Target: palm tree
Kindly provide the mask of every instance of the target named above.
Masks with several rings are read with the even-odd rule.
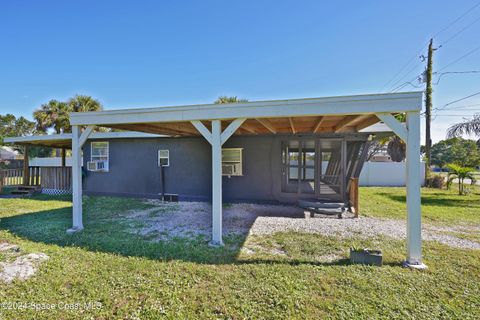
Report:
[[[475,135],[480,136],[480,114],[475,114],[472,119],[469,120],[465,119],[465,121],[455,124],[448,129],[448,133],[447,134],[449,138],[458,137],[464,135],[474,134]]]
[[[32,114],[37,124],[37,130],[45,132],[49,129],[53,129],[57,134],[71,132],[70,117],[70,112],[78,112],[99,111],[103,109],[103,108],[99,101],[89,96],[77,95],[67,101],[63,102],[56,100],[51,100],[46,104],[44,104]]]
[[[71,112],[82,112],[99,111],[103,110],[103,107],[99,101],[89,96],[83,95],[76,95],[67,102],[68,105]]]
[[[36,122],[36,127],[38,131],[45,132],[49,129],[54,129],[57,134],[65,132],[65,128],[69,126],[69,109],[67,104],[53,99],[48,102],[48,103],[41,105],[40,109],[33,112],[33,117]]]
[[[449,168],[447,184],[448,189],[452,184],[453,180],[458,179],[459,191],[459,195],[461,195],[465,194],[464,184],[464,180],[466,179],[470,179],[471,180],[471,184],[474,185],[475,184],[474,169],[469,167],[464,167],[454,164],[450,164],[446,166]]]
[[[213,103],[217,104],[221,104],[234,103],[248,102],[248,100],[246,99],[241,98],[237,98],[237,96],[221,96]]]

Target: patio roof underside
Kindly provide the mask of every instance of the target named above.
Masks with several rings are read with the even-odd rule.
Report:
[[[357,132],[380,121],[374,114],[363,114],[361,115],[350,115],[340,116],[336,115],[328,116],[278,117],[246,119],[233,135],[279,134],[308,134],[353,132]],[[158,123],[154,122],[142,123],[114,124],[100,124],[100,126],[108,127],[116,129],[168,135],[173,136],[200,136],[200,134],[190,121],[183,121],[181,122],[164,122]],[[234,120],[232,119],[222,120],[222,131]],[[209,129],[211,129],[211,122],[207,120],[201,122]]]

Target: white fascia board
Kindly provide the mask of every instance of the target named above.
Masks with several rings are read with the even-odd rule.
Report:
[[[56,141],[67,140],[71,140],[72,138],[72,134],[68,133],[69,134],[64,134],[42,135],[27,136],[17,137],[12,137],[4,138],[4,142],[9,143],[19,143],[40,142]]]
[[[421,110],[423,94],[422,92],[408,92],[404,93],[395,93],[362,95],[304,99],[262,101],[228,104],[221,104],[195,105],[171,107],[162,107],[143,109],[125,109],[94,112],[71,113],[71,125],[99,125],[141,123],[153,123],[223,119],[285,117],[329,115],[368,114],[383,112],[404,112]]]
[[[12,137],[4,138],[4,142],[9,143],[28,143],[37,142],[37,143],[53,141],[72,140],[72,133],[66,133],[64,134],[40,135],[30,136],[16,137]],[[96,139],[110,139],[133,138],[158,138],[167,137],[169,136],[137,132],[131,132],[128,131],[124,132],[95,132],[91,133],[87,140]]]

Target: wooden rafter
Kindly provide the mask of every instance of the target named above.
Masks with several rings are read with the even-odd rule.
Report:
[[[253,134],[257,133],[257,132],[254,127],[253,127],[247,123],[244,122],[241,127],[241,129],[242,129],[250,133],[254,133]]]
[[[357,130],[355,131],[359,131],[372,125],[379,122],[379,120],[377,116],[376,115],[372,115],[356,125],[355,129]]]
[[[296,132],[293,120],[290,116],[288,119],[290,124],[291,129],[293,134],[296,134]]]
[[[320,116],[317,121],[313,129],[313,133],[317,133],[321,127],[324,121],[325,121],[325,117],[324,116]]]
[[[346,127],[359,117],[358,115],[348,115],[350,116],[345,116],[334,128],[334,132],[338,132]]]
[[[274,134],[278,133],[276,129],[269,120],[265,119],[261,119],[257,118],[256,120],[271,132]]]

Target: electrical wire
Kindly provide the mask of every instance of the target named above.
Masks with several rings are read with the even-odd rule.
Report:
[[[462,14],[448,25],[435,34],[434,34],[433,38],[437,37],[440,34],[447,30],[457,22],[459,21],[469,13],[475,9],[479,6],[480,6],[480,2],[479,2],[476,4],[468,9]]]
[[[467,57],[479,50],[480,50],[480,46],[477,47],[470,51],[453,61],[449,63],[438,71],[439,72],[443,71],[444,70],[454,64],[457,63]]]
[[[480,4],[479,2],[468,9],[458,17],[441,30],[434,34],[432,38],[436,38],[437,36],[451,28],[455,24],[462,19],[472,11],[476,9]],[[400,69],[381,89],[382,91],[397,77],[415,60],[415,58],[419,57],[428,45],[423,46],[419,53],[408,60],[406,64],[403,65]],[[442,43],[444,45],[456,37],[478,21],[480,18],[474,21],[459,31]],[[412,68],[392,85],[390,91],[391,92],[397,88],[397,84],[399,83],[409,74],[414,71],[418,64]]]
[[[442,43],[441,44],[439,47],[439,48],[442,47],[449,42],[455,38],[466,30],[473,25],[479,21],[480,21],[480,17],[479,17],[469,24],[465,26],[465,27],[461,29],[452,36],[450,37]]]
[[[469,71],[458,71],[446,72],[440,73],[436,72],[435,75],[439,75],[439,76],[436,82],[432,84],[436,85],[439,84],[440,80],[444,75],[451,74],[469,74],[480,73],[480,71],[478,70],[473,70]]]

